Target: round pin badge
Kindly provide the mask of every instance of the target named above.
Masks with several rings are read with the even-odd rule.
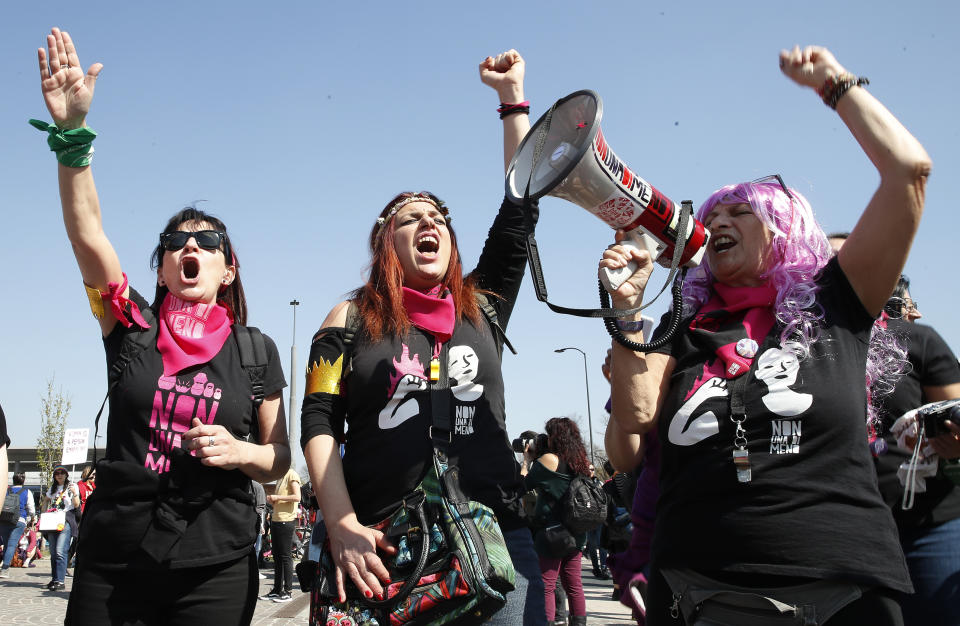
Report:
[[[753,358],[757,353],[759,349],[758,343],[752,339],[748,338],[743,338],[736,343],[736,350],[737,354],[745,358]]]
[[[888,446],[886,442],[883,438],[878,438],[869,443],[872,455],[876,457],[884,455],[888,450]]]

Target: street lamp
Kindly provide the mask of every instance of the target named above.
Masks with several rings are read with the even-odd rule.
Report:
[[[584,351],[576,347],[568,347],[564,348],[556,349],[553,351],[557,353],[562,353],[568,350],[574,350],[578,352],[582,355],[584,363],[584,368],[585,382],[587,401],[588,425],[589,432],[590,454],[590,460],[596,467],[594,452],[593,435],[590,402],[589,386],[587,364],[587,357]]]
[[[289,302],[293,309],[293,331],[291,349],[291,359],[290,374],[291,378],[289,404],[288,430],[291,452],[291,467],[295,467],[294,451],[299,447],[296,441],[297,437],[295,431],[296,426],[295,411],[295,405],[297,394],[297,382],[298,376],[296,362],[296,308],[300,303],[295,299]]]

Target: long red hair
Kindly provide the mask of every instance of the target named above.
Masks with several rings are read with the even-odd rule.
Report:
[[[366,283],[352,294],[352,298],[357,304],[364,328],[372,340],[377,341],[385,334],[405,335],[410,330],[411,324],[403,303],[402,291],[404,275],[394,245],[393,235],[396,227],[396,220],[389,219],[382,225],[375,223],[369,236],[369,244],[372,254],[369,277]],[[481,320],[481,312],[475,296],[479,291],[471,277],[464,277],[455,233],[447,217],[447,227],[451,241],[451,249],[448,267],[440,286],[449,290],[454,303],[458,322],[465,317],[477,325]],[[418,196],[430,198],[446,216],[446,208],[441,200],[429,192],[402,192],[389,201],[379,215],[386,219],[391,208],[403,199]]]

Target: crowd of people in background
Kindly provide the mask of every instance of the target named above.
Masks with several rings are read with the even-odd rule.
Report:
[[[349,589],[374,604],[397,589],[386,564],[409,546],[394,545],[384,530],[419,482],[450,480],[446,463],[455,460],[457,487],[491,512],[515,579],[489,624],[587,624],[583,560],[642,625],[779,623],[762,606],[791,606],[808,624],[960,624],[960,422],[960,409],[944,409],[928,422],[921,406],[960,398],[960,364],[940,335],[925,325],[902,271],[921,217],[930,160],[920,143],[823,47],[796,48],[780,53],[781,72],[834,108],[881,178],[854,231],[826,237],[806,199],[778,175],[720,187],[695,214],[712,234],[703,264],[686,275],[680,310],[669,312],[652,336],[663,340],[647,350],[639,312],[616,322],[615,340],[601,369],[610,383],[609,420],[600,461],[569,417],[554,417],[510,446],[500,359],[527,262],[526,236],[537,224],[537,206],[502,200],[474,270],[467,273],[451,223],[457,209],[430,192],[400,192],[369,220],[370,278],[330,311],[312,340],[300,420],[310,490],[292,465],[281,393],[286,384],[274,341],[248,324],[239,261],[223,221],[190,206],[164,224],[151,258],[158,277],[152,302],[133,289],[105,232],[90,163],[92,134],[85,124],[101,65],[83,70],[70,35],[54,28],[39,52],[41,90],[55,126],[39,123],[56,147],[63,220],[104,342],[110,374],[106,454],[72,481],[67,466],[54,466],[41,494],[26,488],[24,473],[14,473],[7,498],[7,428],[0,408],[0,501],[16,502],[0,525],[1,577],[48,557],[51,592],[63,591],[74,574],[65,623],[250,623],[258,600],[288,603],[295,592],[294,560],[303,557],[315,532],[335,573],[325,592],[346,603]],[[479,77],[499,98],[505,168],[530,128],[522,57],[514,49],[482,61]],[[639,307],[654,263],[649,253],[626,245],[619,241],[603,253],[599,270],[634,268],[625,283],[607,290],[619,310]],[[471,422],[445,432],[441,406],[468,408]],[[267,558],[273,561],[272,589],[258,592]],[[178,408],[158,419],[156,397]],[[206,403],[220,398],[216,419]]]

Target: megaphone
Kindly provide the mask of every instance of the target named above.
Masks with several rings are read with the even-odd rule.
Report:
[[[558,100],[551,112],[541,117],[526,135],[510,163],[506,178],[506,194],[514,202],[521,204],[529,183],[528,195],[532,200],[547,195],[568,200],[592,213],[613,228],[626,230],[629,238],[623,243],[646,249],[659,264],[670,267],[678,236],[677,229],[681,207],[633,172],[609,147],[601,130],[602,102],[598,94],[590,90],[580,90]],[[691,217],[687,223],[680,265],[693,268],[700,264],[710,236],[703,224]],[[601,272],[601,282],[614,291],[637,269],[634,262],[627,267]],[[542,135],[549,116],[549,126],[537,157],[538,135]]]

